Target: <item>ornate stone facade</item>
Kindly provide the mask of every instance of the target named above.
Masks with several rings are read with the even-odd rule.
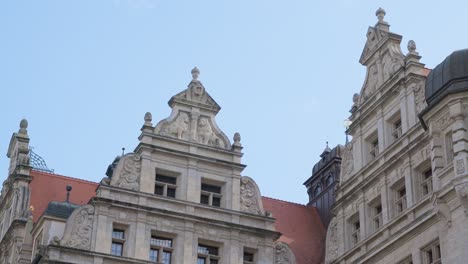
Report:
[[[325,263],[465,263],[468,258],[464,245],[468,242],[467,235],[467,169],[468,151],[465,143],[467,138],[466,107],[468,103],[468,71],[461,76],[460,65],[468,65],[468,50],[456,52],[429,73],[419,61],[421,57],[416,50],[416,44],[412,39],[407,43],[408,53],[404,56],[400,49],[402,37],[389,31],[389,24],[384,20],[386,12],[380,9],[376,12],[378,20],[376,25],[368,30],[366,43],[360,61],[367,69],[367,75],[360,93],[354,96],[348,132],[353,138],[345,147],[339,186],[336,197],[336,205],[333,209],[334,216],[328,228]]]

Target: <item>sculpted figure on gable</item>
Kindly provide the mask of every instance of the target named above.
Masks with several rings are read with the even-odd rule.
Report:
[[[141,163],[140,156],[134,153],[130,153],[123,156],[119,161],[115,170],[112,175],[111,182],[110,184],[119,187],[137,191],[139,190],[139,182],[141,167]]]
[[[240,197],[241,211],[249,213],[263,215],[263,211],[261,201],[259,189],[253,180],[248,177],[244,176],[241,178]]]
[[[274,263],[277,264],[294,264],[296,263],[294,254],[293,253],[287,244],[283,242],[276,242],[275,245],[275,258]]]
[[[189,129],[189,125],[190,119],[187,113],[183,112],[179,112],[179,114],[173,122],[166,124],[162,127],[161,132],[162,135],[180,139],[188,140],[189,136],[188,134]]]

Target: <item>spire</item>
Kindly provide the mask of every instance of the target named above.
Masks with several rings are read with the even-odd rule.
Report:
[[[328,141],[326,141],[326,147],[320,156],[322,158],[324,158],[327,154],[331,152],[331,149],[329,148]]]

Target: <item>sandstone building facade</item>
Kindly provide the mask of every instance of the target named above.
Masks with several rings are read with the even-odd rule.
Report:
[[[385,10],[379,9],[376,14],[378,18],[377,24],[367,30],[367,40],[359,62],[368,69],[365,81],[360,93],[354,95],[348,132],[353,140],[344,146],[339,186],[336,192],[336,202],[333,212],[335,216],[328,227],[326,243],[326,263],[397,263],[401,264],[466,263],[468,259],[468,206],[467,135],[468,77],[468,50],[456,51],[430,72],[422,63],[414,41],[409,41],[407,47],[408,52],[404,55],[400,48],[402,36],[391,32],[388,23],[384,20]]]
[[[3,184],[0,208],[0,264],[27,263],[150,263],[171,264],[186,263],[209,264],[271,264],[293,264],[320,263],[323,259],[325,231],[315,208],[262,197],[258,187],[252,178],[240,175],[245,167],[241,162],[242,148],[240,135],[236,132],[232,143],[216,124],[215,117],[220,108],[198,79],[199,71],[195,67],[192,71],[192,79],[187,89],[172,97],[169,103],[173,113],[153,126],[151,113],[146,113],[138,144],[133,152],[117,157],[107,169],[106,176],[99,184],[39,171],[31,166],[29,148],[28,125],[26,120],[21,121],[19,132],[13,134],[8,152],[11,163],[7,178]],[[287,217],[294,217],[297,221],[289,221]]]

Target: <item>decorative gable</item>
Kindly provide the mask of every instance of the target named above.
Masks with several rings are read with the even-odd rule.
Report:
[[[367,34],[367,40],[359,62],[367,67],[366,77],[360,95],[352,101],[360,105],[376,92],[381,86],[383,84],[391,78],[398,70],[404,66],[404,59],[405,57],[401,51],[400,46],[402,36],[389,32],[389,24],[383,20],[386,12],[383,9],[379,8],[376,13],[378,21],[375,27],[369,27]]]
[[[169,104],[172,109],[171,115],[167,118],[159,122],[154,129],[154,133],[164,136],[218,148],[227,149],[231,150],[231,143],[225,134],[220,130],[215,121],[215,117],[221,108],[211,96],[206,91],[202,83],[198,80],[199,70],[195,67],[192,71],[192,80],[189,84],[187,89],[174,96],[170,99]]]

